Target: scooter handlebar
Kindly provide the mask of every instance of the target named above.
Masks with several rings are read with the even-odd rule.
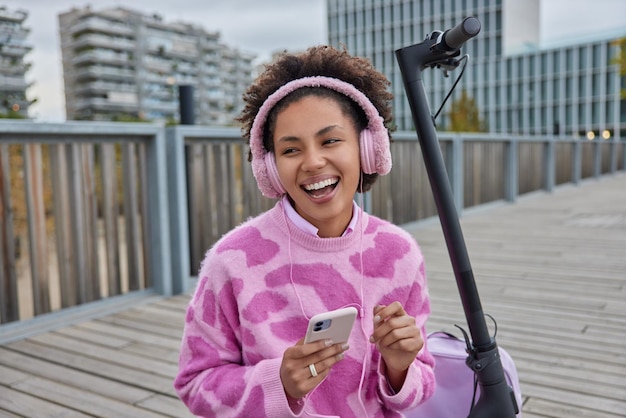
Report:
[[[443,32],[441,36],[441,41],[438,46],[448,51],[453,51],[461,48],[461,47],[465,42],[474,37],[480,32],[481,24],[477,18],[471,16],[465,18],[463,21],[454,27]]]

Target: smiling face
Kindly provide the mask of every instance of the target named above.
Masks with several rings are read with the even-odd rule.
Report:
[[[290,104],[277,114],[273,131],[273,144],[277,170],[282,183],[296,210],[302,217],[319,229],[318,235],[322,237],[341,236],[351,219],[353,198],[358,186],[360,175],[359,134],[355,122],[345,113],[337,102],[331,98],[308,95]]]

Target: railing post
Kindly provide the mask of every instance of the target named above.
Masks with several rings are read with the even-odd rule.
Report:
[[[597,139],[593,141],[593,155],[594,161],[593,166],[594,178],[598,179],[601,175],[602,171],[602,153],[601,144],[600,140]]]
[[[153,286],[156,292],[165,296],[172,296],[171,269],[170,241],[168,200],[167,187],[167,174],[166,141],[164,128],[160,128],[155,131],[152,141],[148,141],[147,148],[148,203],[150,208],[149,225],[151,271],[153,276]]]
[[[576,185],[580,184],[582,176],[582,145],[580,140],[574,140],[573,144],[572,163],[572,183]]]
[[[168,196],[170,215],[170,243],[172,286],[173,294],[179,294],[188,291],[187,286],[190,268],[189,229],[187,183],[185,149],[183,128],[177,127],[166,128],[168,164]]]
[[[519,190],[518,189],[519,180],[518,165],[518,140],[512,136],[508,141],[506,146],[505,175],[505,197],[507,201],[512,203],[516,202]]]
[[[544,184],[544,188],[547,192],[551,192],[554,190],[555,182],[556,163],[555,148],[555,142],[554,137],[550,136],[546,140],[544,148],[544,167],[545,171]]]
[[[616,138],[614,137],[610,139],[609,143],[610,151],[609,156],[610,154],[610,173],[614,175],[617,171],[618,167],[618,162],[617,147]]]
[[[464,170],[463,159],[463,155],[464,139],[459,135],[454,135],[448,147],[448,152],[446,152],[446,159],[445,163],[452,191],[454,201],[459,217],[461,216],[464,206],[464,185],[463,174]]]

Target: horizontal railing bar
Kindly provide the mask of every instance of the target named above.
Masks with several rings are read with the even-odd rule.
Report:
[[[31,133],[51,135],[58,134],[111,135],[133,135],[152,136],[159,132],[163,129],[163,125],[151,123],[106,122],[71,121],[62,123],[37,123],[30,121],[0,121],[0,132],[4,134],[11,133],[21,134],[22,133]]]
[[[164,298],[153,289],[147,289],[136,291],[66,308],[24,320],[9,323],[1,325],[0,345],[6,344],[60,328],[65,327],[91,319],[100,317],[134,308],[140,303],[153,301]]]

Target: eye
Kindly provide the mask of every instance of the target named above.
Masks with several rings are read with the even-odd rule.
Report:
[[[286,148],[281,151],[280,154],[283,155],[293,154],[293,153],[297,152],[297,148],[293,148],[294,147],[290,148]]]
[[[336,143],[341,142],[341,139],[337,138],[329,138],[325,140],[324,140],[323,144],[326,145],[331,145]]]

